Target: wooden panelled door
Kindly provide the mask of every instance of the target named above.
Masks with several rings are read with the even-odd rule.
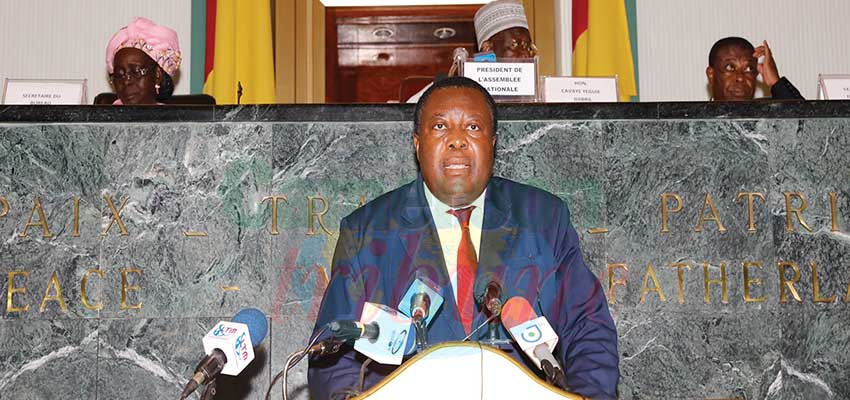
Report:
[[[452,63],[452,51],[458,47],[465,47],[472,55],[476,49],[473,17],[480,5],[468,6],[390,7],[327,7],[325,20],[326,32],[326,102],[331,103],[382,103],[403,101],[432,81],[434,76],[448,71]]]

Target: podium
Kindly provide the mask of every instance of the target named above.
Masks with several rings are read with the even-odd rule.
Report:
[[[582,400],[582,396],[565,392],[542,381],[524,366],[498,349],[473,342],[446,342],[432,347],[410,359],[383,380],[356,398],[372,400],[423,399],[483,399],[492,400],[541,399],[569,399]]]

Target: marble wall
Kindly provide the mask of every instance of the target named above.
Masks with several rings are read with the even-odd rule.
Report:
[[[228,319],[244,306],[258,307],[270,317],[270,331],[250,369],[237,378],[221,379],[219,399],[260,399],[290,353],[306,343],[327,278],[339,219],[364,202],[416,177],[409,106],[296,106],[280,107],[140,109],[7,107],[0,109],[0,285],[6,295],[0,313],[0,399],[48,399],[175,398],[201,356],[200,338],[218,319]],[[547,189],[568,201],[586,260],[608,292],[619,335],[621,399],[678,398],[805,399],[850,398],[850,310],[850,157],[850,108],[844,103],[761,104],[741,109],[698,103],[603,106],[503,106],[497,148],[496,174]],[[306,362],[291,375],[291,394],[306,400]],[[278,196],[275,222],[269,196]],[[726,298],[718,281],[726,275]]]

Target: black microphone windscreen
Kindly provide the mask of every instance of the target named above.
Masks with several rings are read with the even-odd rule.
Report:
[[[488,292],[494,289],[499,293],[490,293],[491,296],[496,296],[501,301],[502,294],[501,293],[501,279],[497,274],[488,271],[480,274],[474,283],[473,294],[477,305],[483,305]]]
[[[361,327],[355,321],[341,320],[339,321],[333,321],[328,324],[328,329],[335,338],[346,341],[359,339],[361,337],[362,331]]]

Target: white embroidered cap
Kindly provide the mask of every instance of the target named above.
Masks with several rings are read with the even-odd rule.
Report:
[[[496,0],[482,6],[476,13],[474,17],[474,24],[476,32],[477,41],[479,50],[483,42],[489,39],[496,34],[502,31],[513,28],[520,27],[528,29],[528,24],[523,5],[520,0]]]

